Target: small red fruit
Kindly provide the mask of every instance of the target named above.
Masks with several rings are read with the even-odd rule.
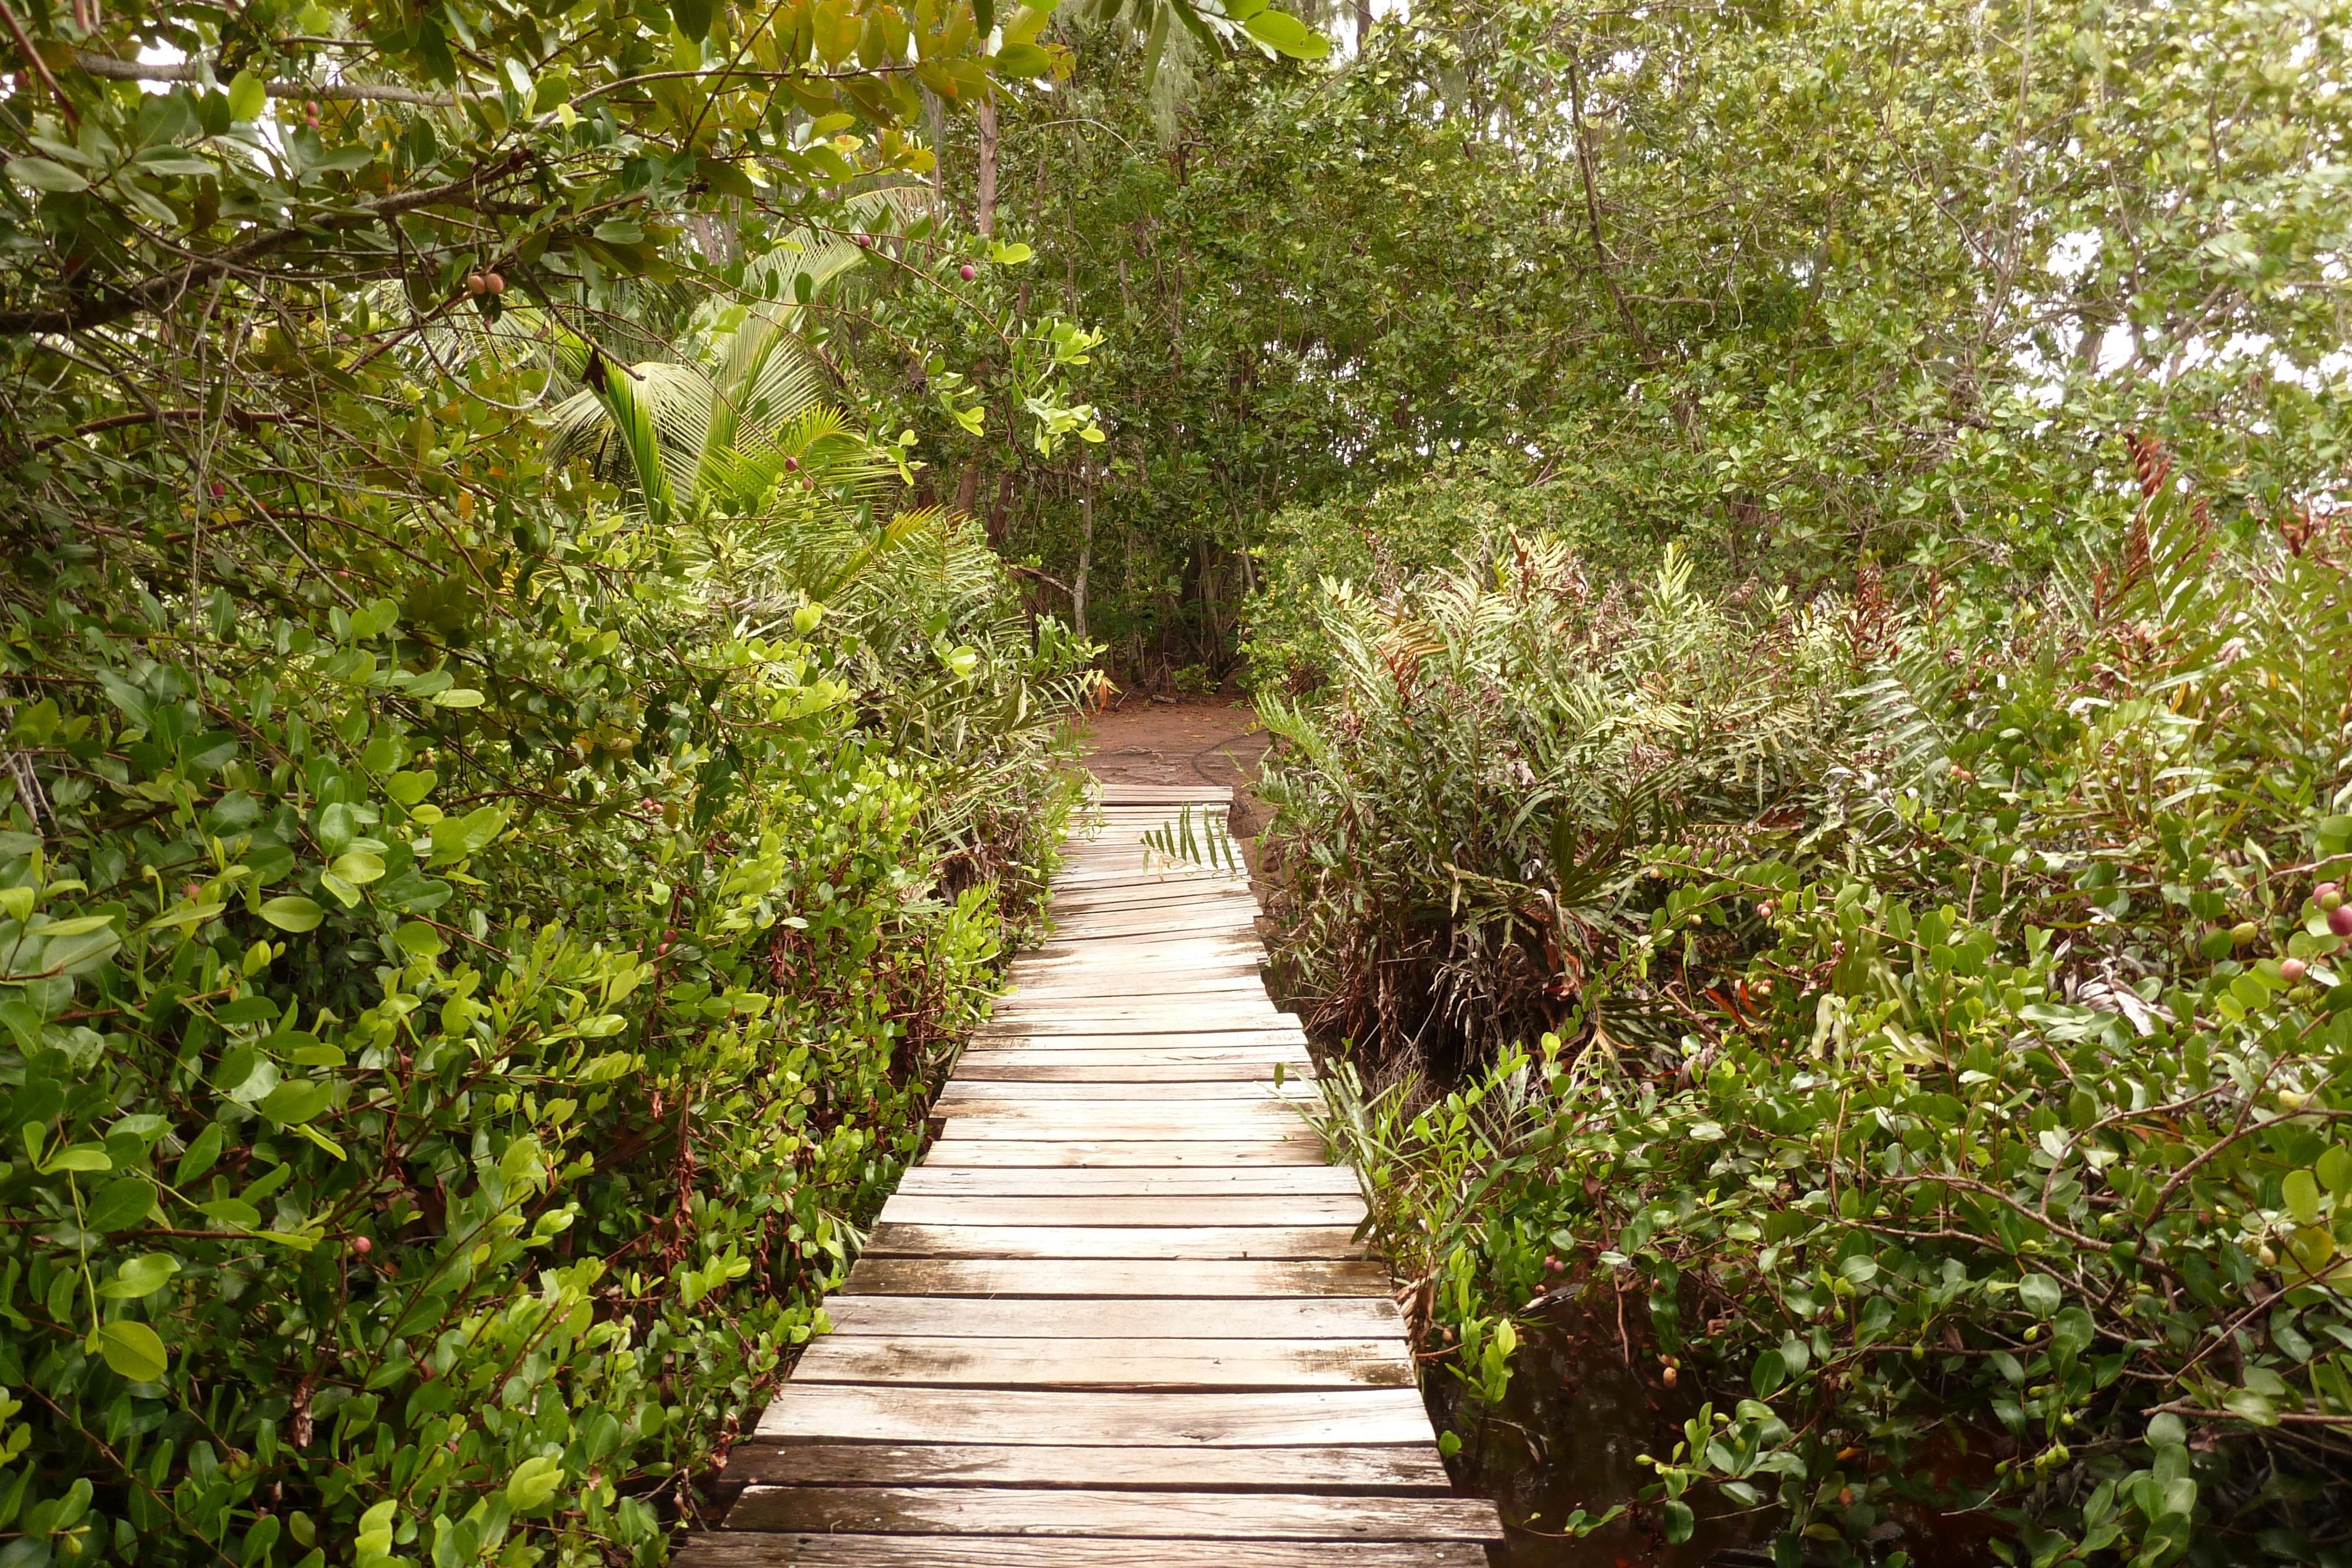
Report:
[[[2289,957],[2281,961],[2280,968],[2283,978],[2291,983],[2302,981],[2308,970],[2305,961],[2294,957]]]
[[[872,236],[864,233],[853,234],[853,242],[861,248],[870,248],[874,242]]]
[[[2327,913],[2326,919],[2331,931],[2340,936],[2352,936],[2352,905],[2340,904]]]
[[[488,286],[487,281],[481,274],[473,274],[468,276],[466,284],[467,292],[470,295],[478,297],[486,292]]]
[[[213,481],[210,486],[210,493],[215,499],[226,495],[226,486],[224,483],[219,481]]]
[[[974,280],[977,275],[976,267],[970,264],[965,264],[959,268],[959,275],[961,280],[968,282]]]
[[[797,472],[799,465],[796,457],[788,455],[785,459],[784,465],[788,472]]]
[[[493,296],[502,294],[506,286],[505,281],[500,274],[493,272],[487,275],[484,280],[488,293]]]
[[[372,1251],[372,1239],[366,1236],[362,1235],[353,1239],[352,1242],[352,1249],[355,1254],[364,1257]]]

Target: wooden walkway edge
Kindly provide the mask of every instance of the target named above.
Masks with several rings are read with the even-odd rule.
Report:
[[[944,1130],[887,1204],[843,1291],[825,1302],[834,1331],[813,1343],[728,1470],[749,1483],[719,1529],[686,1538],[680,1568],[1484,1568],[1502,1532],[1492,1503],[1454,1495],[1437,1448],[1385,1273],[1355,1239],[1365,1211],[1352,1172],[1328,1165],[1295,1103],[1315,1092],[1304,1033],[1266,998],[1247,881],[1207,871],[1146,869],[1141,835],[1186,807],[1223,812],[1224,791],[1111,785],[1055,882],[1054,936],[1013,964],[1013,991],[961,1060],[934,1113]]]

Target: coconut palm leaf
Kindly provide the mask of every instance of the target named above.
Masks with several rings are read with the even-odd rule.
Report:
[[[677,513],[667,456],[662,447],[656,418],[635,379],[597,354],[591,357],[585,375],[591,390],[601,403],[616,444],[628,461],[649,521],[656,528],[667,528]]]

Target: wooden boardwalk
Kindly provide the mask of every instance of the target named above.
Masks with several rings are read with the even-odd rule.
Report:
[[[1482,1568],[1501,1533],[1493,1505],[1452,1493],[1384,1272],[1354,1238],[1364,1210],[1352,1172],[1328,1165],[1290,1102],[1314,1093],[1304,1034],[1266,998],[1245,880],[1199,871],[1146,872],[1140,835],[1187,805],[1223,810],[1223,791],[1110,786],[1093,837],[1073,842],[1055,888],[1053,939],[1013,963],[1014,991],[963,1056],[936,1110],[944,1131],[889,1201],[844,1291],[826,1302],[835,1332],[812,1344],[728,1472],[750,1483],[719,1530],[689,1538],[683,1568]]]

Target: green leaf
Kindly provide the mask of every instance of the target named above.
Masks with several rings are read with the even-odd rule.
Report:
[[[38,1168],[45,1173],[64,1172],[83,1173],[102,1172],[113,1168],[111,1158],[100,1145],[86,1144],[63,1150],[40,1164]]]
[[[2223,1404],[2230,1410],[2252,1425],[2260,1427],[2270,1427],[2279,1424],[2273,1402],[2267,1396],[2251,1388],[2231,1389],[2223,1398]]]
[[[325,1111],[331,1102],[332,1087],[330,1082],[289,1078],[278,1083],[256,1107],[260,1113],[273,1121],[289,1125],[310,1122]]]
[[[395,940],[399,946],[413,956],[429,957],[436,956],[446,950],[446,943],[439,929],[427,921],[409,921],[402,924],[395,933]]]
[[[669,10],[679,31],[690,41],[699,42],[708,37],[714,19],[715,5],[712,0],[671,0]]]
[[[251,70],[240,70],[233,78],[227,90],[228,108],[233,120],[249,122],[257,120],[265,109],[267,101],[266,85],[262,78]]]
[[[356,887],[382,879],[384,873],[384,862],[377,855],[369,852],[352,851],[340,855],[331,866],[332,873]]]
[[[99,1191],[89,1205],[84,1222],[87,1228],[102,1233],[129,1228],[142,1220],[153,1207],[158,1190],[154,1184],[144,1177],[132,1176],[111,1182]]]
[[[2339,1144],[2330,1148],[2321,1155],[2314,1166],[2316,1176],[2340,1202],[2352,1198],[2352,1149]]]
[[[1679,1500],[1668,1500],[1662,1505],[1662,1520],[1665,1540],[1670,1545],[1680,1545],[1689,1541],[1695,1532],[1696,1523],[1695,1512],[1689,1504]]]
[[[129,1260],[121,1266],[113,1279],[99,1289],[99,1295],[109,1299],[124,1300],[142,1299],[163,1289],[182,1269],[179,1260],[168,1254],[150,1253]]]
[[[9,161],[5,166],[7,174],[16,182],[40,191],[61,193],[71,193],[88,189],[88,181],[73,171],[51,160],[36,157],[20,157]]]
[[[481,691],[459,687],[452,687],[439,693],[429,699],[436,706],[456,709],[480,707],[486,700]]]
[[[310,932],[320,925],[324,915],[322,907],[308,897],[298,895],[284,895],[265,901],[258,910],[264,919],[281,929],[297,934]]]
[[[1289,57],[1302,59],[1319,59],[1330,53],[1329,40],[1288,14],[1266,9],[1248,18],[1242,26],[1255,40]]]
[[[168,1358],[161,1338],[152,1328],[142,1322],[120,1320],[101,1325],[92,1337],[93,1343],[110,1368],[133,1384],[160,1382],[168,1370]]]
[[[540,1455],[525,1459],[512,1473],[506,1489],[506,1497],[510,1506],[519,1513],[527,1513],[545,1505],[553,1496],[562,1479],[562,1459],[551,1456]]]
[[[184,1185],[201,1176],[217,1162],[225,1144],[225,1133],[221,1124],[215,1122],[207,1125],[191,1143],[176,1166],[173,1177],[174,1185]]]
[[[394,772],[384,781],[384,789],[386,796],[402,807],[414,807],[425,799],[438,781],[436,772],[429,770]]]
[[[2283,1196],[2285,1206],[2298,1225],[2308,1226],[2316,1222],[2319,1211],[2320,1187],[2316,1174],[2311,1169],[2297,1169],[2287,1174],[2283,1182]]]
[[[242,1228],[250,1228],[258,1224],[260,1218],[258,1208],[244,1200],[231,1197],[213,1200],[194,1206],[197,1211],[211,1218]]]
[[[1768,1350],[1757,1358],[1751,1372],[1751,1385],[1759,1398],[1767,1397],[1781,1385],[1787,1375],[1786,1364],[1779,1350]]]
[[[2044,1275],[2033,1275],[2021,1281],[2017,1293],[2021,1305],[2045,1318],[2057,1310],[2063,1299],[2063,1292],[2057,1281]]]

